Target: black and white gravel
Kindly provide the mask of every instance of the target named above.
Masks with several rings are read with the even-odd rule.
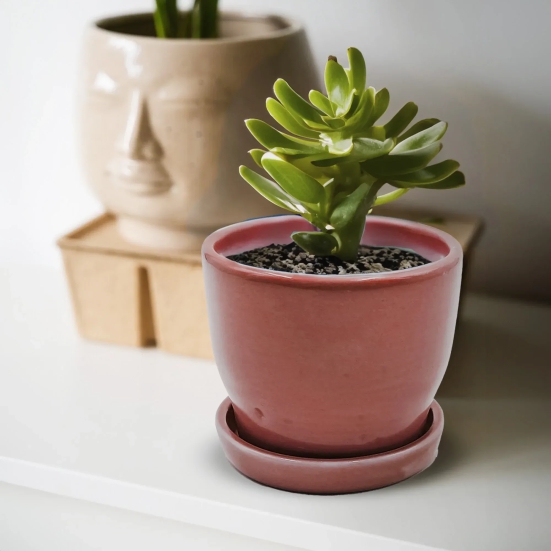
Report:
[[[413,252],[397,248],[361,246],[359,252],[357,260],[352,263],[346,262],[332,256],[328,257],[320,257],[308,254],[293,242],[287,245],[273,244],[227,257],[242,264],[281,272],[328,275],[365,274],[402,270],[428,264],[430,261]]]

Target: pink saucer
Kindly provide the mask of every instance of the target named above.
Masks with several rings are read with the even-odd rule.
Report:
[[[245,441],[238,435],[231,401],[228,397],[221,403],[216,415],[216,427],[226,457],[235,468],[247,477],[267,486],[290,491],[312,494],[340,494],[371,490],[395,484],[420,473],[431,465],[437,456],[439,443],[443,432],[444,420],[442,409],[436,401],[432,403],[426,431],[421,437],[409,444],[391,451],[367,456],[338,459],[327,459],[296,457],[276,453],[259,448]]]

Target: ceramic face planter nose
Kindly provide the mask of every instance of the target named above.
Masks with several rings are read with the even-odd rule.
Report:
[[[281,76],[291,79],[303,93],[318,84],[304,30],[291,21],[276,17],[248,18],[233,14],[221,15],[221,38],[215,40],[159,39],[154,36],[151,14],[101,20],[88,30],[85,42],[80,95],[80,133],[82,157],[87,179],[107,209],[116,215],[120,232],[128,241],[159,248],[198,250],[205,236],[219,227],[248,218],[274,213],[276,209],[242,183],[235,167],[247,159],[247,151],[256,145],[243,124],[244,119],[262,113],[274,79]]]

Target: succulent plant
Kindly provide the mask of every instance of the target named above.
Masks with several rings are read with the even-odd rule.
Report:
[[[161,38],[216,38],[218,35],[218,0],[195,0],[193,7],[190,11],[179,13],[177,5],[177,0],[156,0],[156,9],[154,13],[154,22],[157,36]]]
[[[417,114],[418,108],[414,102],[406,103],[385,125],[376,124],[388,108],[390,96],[386,88],[377,91],[372,87],[366,87],[366,68],[364,58],[359,50],[352,48],[348,49],[349,69],[343,68],[334,56],[329,57],[325,70],[326,95],[313,89],[309,94],[309,102],[296,93],[284,79],[278,79],[273,87],[277,99],[267,98],[267,111],[287,133],[278,130],[261,120],[251,119],[246,121],[247,128],[264,148],[249,151],[253,159],[272,179],[267,178],[244,166],[239,167],[241,176],[263,196],[277,206],[302,216],[320,231],[294,232],[291,238],[308,253],[321,256],[333,255],[347,261],[356,259],[367,215],[373,207],[395,200],[413,188],[432,189],[448,189],[464,185],[465,179],[457,161],[447,160],[428,166],[442,148],[441,140],[447,129],[447,124],[434,118],[421,120],[408,127]],[[389,193],[377,195],[386,183],[398,189]]]

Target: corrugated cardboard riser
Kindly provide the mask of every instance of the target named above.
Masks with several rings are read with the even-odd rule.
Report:
[[[111,250],[103,244],[99,245],[89,235],[100,226],[112,226],[112,219],[103,216],[59,241],[61,247],[79,332],[84,338],[129,346],[155,346],[172,353],[204,358],[212,358],[203,281],[199,254],[176,260],[174,254],[164,261],[145,250],[139,255],[135,246],[129,245],[128,255],[119,250]]]

